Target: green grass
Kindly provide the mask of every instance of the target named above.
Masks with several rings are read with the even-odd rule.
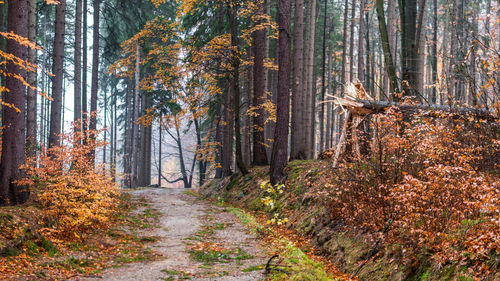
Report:
[[[249,254],[239,247],[233,250],[220,251],[206,250],[190,250],[189,253],[191,258],[196,261],[203,263],[204,265],[208,265],[216,263],[227,263],[234,260],[238,261],[255,258]]]
[[[173,270],[164,269],[160,271],[170,276],[164,278],[162,279],[168,281],[179,280],[189,280],[191,279],[189,275],[186,273],[181,271],[177,271]]]
[[[250,272],[264,270],[266,265],[267,264],[263,264],[261,265],[257,265],[251,266],[242,270],[242,272]]]
[[[284,258],[282,264],[287,266],[286,270],[287,273],[276,271],[270,273],[270,280],[288,280],[305,281],[309,280],[313,281],[323,281],[334,280],[326,272],[321,264],[313,261],[300,249],[295,247],[291,242],[284,239],[276,239],[276,242],[284,246],[285,251],[281,253],[281,258]],[[240,209],[233,207],[227,207],[226,210],[234,215],[246,226],[253,232],[258,233],[269,233],[273,231],[262,225],[252,216],[252,215]],[[256,267],[247,269],[249,271],[252,269],[258,270]]]

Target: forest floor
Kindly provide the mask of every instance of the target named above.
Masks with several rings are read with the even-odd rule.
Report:
[[[150,249],[161,256],[158,259],[129,264],[122,267],[107,269],[92,277],[79,277],[72,280],[228,280],[260,280],[265,278],[263,272],[264,264],[269,258],[261,241],[247,228],[240,221],[234,214],[227,212],[225,208],[197,198],[181,189],[145,189],[130,192],[132,200],[146,203],[133,212],[142,212],[141,208],[151,208],[157,215],[157,224],[154,228],[143,230],[136,235],[140,237],[155,237],[155,242],[149,244]]]

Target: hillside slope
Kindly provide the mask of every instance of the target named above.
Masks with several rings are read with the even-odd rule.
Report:
[[[286,184],[283,188],[284,192],[273,192],[264,184],[268,177],[268,167],[255,167],[247,176],[236,176],[222,180],[211,180],[200,189],[200,193],[208,197],[218,198],[259,214],[266,214],[269,219],[287,219],[286,226],[303,236],[310,237],[313,243],[329,260],[346,273],[354,273],[363,262],[369,258],[365,265],[360,269],[357,275],[360,280],[475,280],[479,278],[483,280],[500,280],[498,253],[492,252],[491,257],[485,262],[489,266],[487,274],[479,277],[472,270],[472,263],[452,262],[441,263],[437,261],[433,250],[422,248],[410,251],[393,241],[388,241],[381,231],[374,231],[365,225],[349,222],[335,215],[332,209],[333,194],[327,190],[336,182],[331,179],[339,174],[333,173],[328,161],[295,161],[288,164]],[[266,198],[274,198],[273,209],[266,205]],[[392,224],[388,229],[388,233],[401,231]],[[373,213],[371,218],[366,216],[366,220],[376,220],[378,213]],[[379,236],[381,239],[380,247],[374,247]],[[354,212],[347,207],[345,212]]]

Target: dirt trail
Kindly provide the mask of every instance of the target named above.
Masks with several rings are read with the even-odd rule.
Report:
[[[131,192],[132,196],[149,203],[148,208],[152,208],[159,212],[159,227],[141,234],[145,236],[154,236],[159,239],[150,246],[152,250],[163,255],[159,260],[132,264],[117,268],[109,269],[103,272],[96,278],[81,278],[77,280],[181,280],[194,280],[249,281],[260,280],[264,278],[262,270],[254,270],[256,266],[264,264],[266,259],[259,242],[239,221],[234,215],[225,212],[223,208],[211,204],[184,193],[182,189],[149,189]],[[210,242],[227,255],[215,256],[204,250],[198,251],[198,257],[189,252],[192,247],[206,242]]]

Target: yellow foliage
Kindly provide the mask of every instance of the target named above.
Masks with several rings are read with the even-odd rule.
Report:
[[[90,152],[105,143],[89,139],[87,145],[81,144],[86,135],[80,131],[62,136],[63,144],[44,151],[38,158],[29,158],[23,167],[26,171],[27,177],[18,183],[28,185],[33,195],[34,200],[41,205],[41,209],[46,220],[53,222],[55,226],[41,230],[44,235],[55,236],[70,240],[77,238],[88,231],[103,227],[109,224],[113,213],[117,210],[118,202],[118,186],[109,175],[104,166],[99,165],[95,168]]]

